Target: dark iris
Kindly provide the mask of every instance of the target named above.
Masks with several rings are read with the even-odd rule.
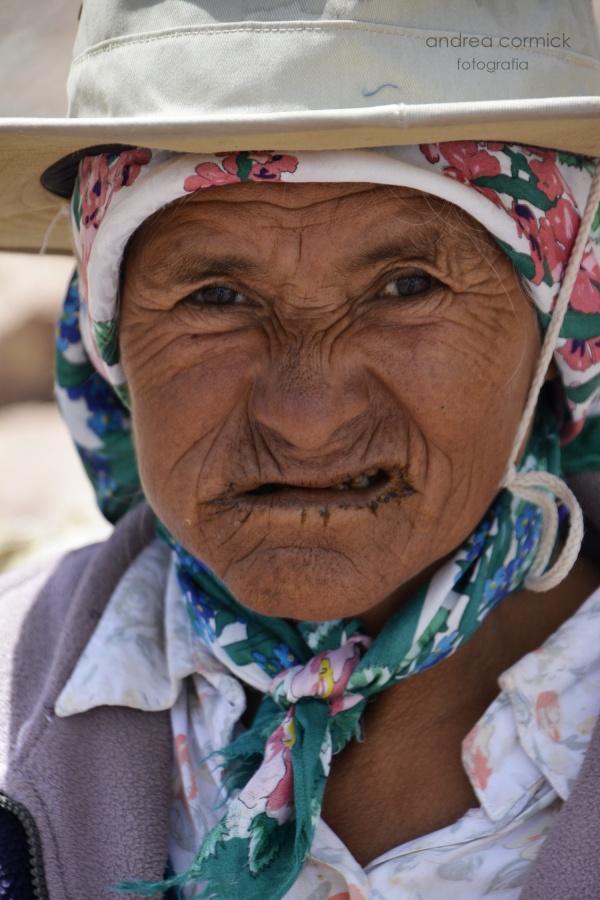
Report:
[[[205,304],[218,305],[227,305],[235,303],[238,292],[230,288],[219,286],[211,286],[200,289],[194,293],[193,298]]]
[[[436,281],[432,276],[426,275],[416,275],[399,278],[395,280],[394,283],[399,296],[408,296],[425,292],[433,287]]]

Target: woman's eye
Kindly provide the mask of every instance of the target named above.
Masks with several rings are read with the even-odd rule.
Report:
[[[389,296],[403,297],[412,296],[424,293],[439,285],[438,280],[432,276],[424,273],[419,274],[412,274],[400,277],[386,284],[383,291],[384,295]]]
[[[197,290],[184,299],[185,301],[195,305],[230,305],[243,302],[245,298],[242,294],[231,288],[217,285],[215,286],[208,286]]]

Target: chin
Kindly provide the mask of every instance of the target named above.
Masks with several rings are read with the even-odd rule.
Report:
[[[267,549],[232,565],[222,574],[218,573],[229,589],[240,602],[254,611],[267,615],[306,621],[320,621],[357,616],[378,603],[383,597],[356,568],[350,560],[339,552],[320,547],[311,548],[286,547]]]

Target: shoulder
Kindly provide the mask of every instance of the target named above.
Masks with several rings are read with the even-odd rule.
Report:
[[[16,569],[0,576],[0,631],[2,638],[3,651],[0,655],[0,739],[6,737],[5,730],[14,714],[14,686],[30,684],[32,688],[44,677],[45,669],[50,657],[75,588],[98,547],[93,545],[64,555],[40,560]]]
[[[0,633],[2,637],[2,652],[0,656],[0,745],[5,751],[14,741],[21,723],[27,719],[51,689],[58,689],[79,657],[116,585],[131,563],[154,536],[155,517],[145,504],[127,515],[107,541],[78,549],[64,555],[38,561],[0,576]],[[0,751],[0,769],[3,755]]]
[[[40,559],[0,575],[0,626],[4,641],[11,643],[11,637],[17,638],[20,633],[24,619],[39,598],[43,601],[45,593],[49,593],[56,602],[52,608],[43,602],[45,608],[55,619],[60,616],[62,604],[81,576],[91,557],[97,549],[97,545],[90,545],[65,554]]]

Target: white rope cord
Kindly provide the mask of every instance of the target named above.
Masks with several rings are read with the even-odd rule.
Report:
[[[500,485],[513,494],[540,507],[542,512],[542,535],[536,558],[524,582],[526,588],[539,592],[546,591],[560,583],[570,571],[578,556],[583,538],[583,515],[577,499],[565,483],[556,476],[545,472],[517,473],[516,461],[532,421],[540,392],[553,355],[590,233],[593,220],[600,203],[600,160],[596,167],[585,209],[546,334],[523,414],[514,441],[508,465]],[[551,557],[558,529],[558,515],[553,495],[560,499],[569,510],[569,533],[559,557],[549,571],[542,574]]]
[[[45,255],[50,238],[57,224],[62,217],[69,215],[69,205],[63,202],[47,228],[43,241],[39,251],[39,255]]]

